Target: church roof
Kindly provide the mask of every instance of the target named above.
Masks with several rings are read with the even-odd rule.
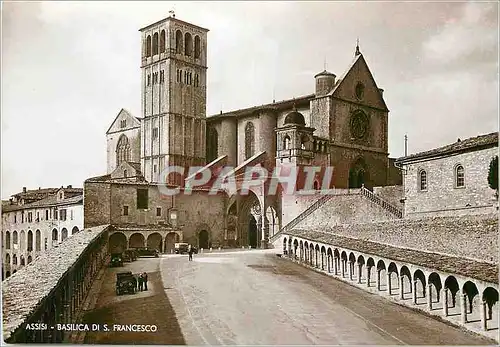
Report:
[[[332,73],[327,71],[328,70],[325,70],[321,72],[314,76],[316,78],[320,76],[332,76],[336,77],[336,75]]]
[[[236,117],[247,116],[255,112],[262,111],[268,109],[276,110],[277,111],[288,110],[292,108],[294,104],[298,107],[302,107],[309,106],[310,101],[315,98],[316,94],[309,94],[296,98],[288,99],[263,105],[250,107],[229,112],[223,113],[218,114],[207,117],[207,121],[215,120],[221,118],[232,117]]]
[[[396,161],[401,163],[413,161],[419,159],[425,159],[458,153],[465,152],[498,146],[498,132],[496,132],[469,138],[464,140],[458,139],[457,142],[430,150],[413,154],[405,157],[398,158]]]

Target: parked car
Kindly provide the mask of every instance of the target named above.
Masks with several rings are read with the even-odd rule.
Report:
[[[158,250],[150,248],[136,248],[135,250],[137,253],[138,257],[149,257],[147,256],[159,257],[159,253]]]
[[[175,254],[184,254],[188,253],[189,245],[188,243],[176,243],[174,244]]]
[[[117,295],[121,295],[127,293],[132,294],[136,293],[137,289],[137,280],[135,276],[133,275],[131,271],[127,271],[129,272],[123,272],[117,273],[116,282],[116,293]]]
[[[129,249],[124,252],[124,258],[128,258],[130,260],[124,260],[127,261],[133,261],[137,260],[137,254],[135,250]]]
[[[123,258],[122,253],[113,253],[111,254],[111,258],[110,265],[113,267],[119,267],[123,266]]]

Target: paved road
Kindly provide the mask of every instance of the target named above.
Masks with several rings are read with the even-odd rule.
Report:
[[[388,301],[384,299],[277,257],[269,251],[243,251],[231,253],[196,255],[193,262],[189,262],[186,256],[165,256],[161,258],[160,270],[165,292],[175,312],[186,343],[190,345],[222,344],[241,345],[283,344],[304,345],[316,344],[343,345],[365,344],[388,345],[404,344],[421,345],[463,345],[492,344],[492,341],[474,335]]]

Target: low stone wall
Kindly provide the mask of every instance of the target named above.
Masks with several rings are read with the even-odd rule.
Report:
[[[381,243],[393,246],[473,259],[498,265],[498,215],[484,215],[460,217],[436,217],[417,219],[400,219],[374,223],[339,225],[335,212],[330,211],[332,217],[328,220],[328,212],[327,205],[323,205],[321,213],[313,214],[293,229],[314,230],[332,233],[338,235]]]

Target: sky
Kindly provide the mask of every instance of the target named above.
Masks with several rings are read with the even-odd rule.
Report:
[[[176,18],[208,28],[207,115],[258,105],[314,93],[314,75],[325,68],[340,77],[353,59],[357,39],[378,86],[384,89],[384,97],[389,109],[389,150],[391,158],[404,155],[404,134],[408,135],[408,152],[413,153],[498,130],[499,102],[499,5],[495,2],[243,2],[6,2],[2,2],[1,152],[2,176],[1,193],[3,200],[25,188],[71,186],[82,187],[86,178],[106,174],[106,131],[122,107],[140,118],[140,67],[141,39],[138,29],[168,16],[169,10],[175,10]]]

